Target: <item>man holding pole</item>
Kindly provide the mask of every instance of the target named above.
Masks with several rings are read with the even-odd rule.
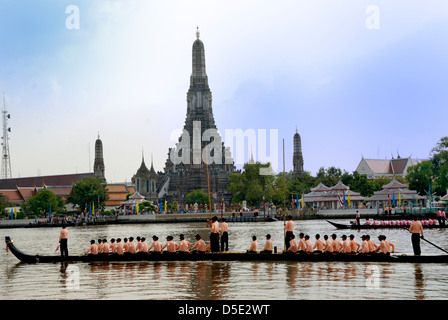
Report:
[[[210,242],[211,252],[219,252],[219,224],[217,220],[218,220],[216,216],[214,216],[211,221],[210,230]]]
[[[63,225],[61,230],[59,239],[60,247],[61,257],[68,257],[68,230],[67,230],[65,225]]]
[[[421,254],[420,241],[420,232],[422,240],[424,236],[422,224],[417,220],[415,216],[414,215],[413,221],[410,226],[409,229],[410,234],[411,232],[411,240],[413,248],[414,254],[415,255],[419,255]]]
[[[228,251],[228,225],[224,217],[221,220],[221,251]]]
[[[294,223],[292,220],[292,215],[288,215],[286,224],[284,226],[284,230],[286,231],[285,238],[285,246],[287,251],[290,245],[289,243],[290,239],[290,238],[293,234],[294,228]]]

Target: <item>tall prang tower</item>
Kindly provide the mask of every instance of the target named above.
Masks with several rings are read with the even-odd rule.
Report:
[[[103,154],[103,146],[99,135],[98,133],[98,138],[95,143],[95,149],[94,170],[94,177],[101,177],[104,184],[106,182],[105,175],[105,168]]]
[[[206,72],[205,51],[204,45],[200,38],[199,30],[196,31],[196,38],[192,47],[192,73],[190,77],[190,85],[187,94],[187,112],[182,134],[176,146],[168,150],[168,157],[165,163],[164,172],[158,174],[158,196],[160,200],[175,201],[182,203],[188,193],[194,190],[202,190],[207,194],[209,188],[212,199],[219,204],[222,198],[227,202],[233,197],[227,190],[228,179],[230,174],[236,172],[229,148],[225,148],[215,123],[212,106],[212,94],[210,90]]]
[[[293,177],[296,178],[302,175],[303,175],[304,171],[303,164],[304,166],[303,154],[302,156],[301,138],[299,134],[297,129],[296,128],[296,132],[294,135],[294,143],[293,164]]]

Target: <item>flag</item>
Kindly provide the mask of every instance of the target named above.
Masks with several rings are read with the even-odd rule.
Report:
[[[50,203],[49,216],[50,218],[51,216],[51,205]]]
[[[303,210],[304,207],[304,202],[303,193],[301,196],[301,206]]]
[[[340,194],[338,194],[338,200],[340,207],[343,207],[344,203],[342,198]]]
[[[15,206],[14,209],[14,218],[17,219],[17,210]]]
[[[300,207],[299,203],[298,194],[296,197],[296,201],[297,209],[301,208]]]
[[[13,209],[11,207],[11,212],[10,213],[11,219],[14,219],[13,213]]]
[[[291,204],[294,205],[294,202],[293,195],[291,195]]]
[[[167,203],[165,198],[165,202],[164,211],[167,212]]]
[[[401,193],[399,193],[398,199],[398,203],[400,207],[401,205]]]
[[[350,208],[351,204],[350,195],[348,192],[347,199],[348,205]]]
[[[395,207],[395,194],[393,191],[393,195],[392,202]]]
[[[95,214],[94,203],[92,203],[92,215],[94,215]]]
[[[390,194],[388,194],[387,199],[389,203],[390,205],[391,203]]]
[[[136,212],[138,215],[139,211],[139,206],[140,205],[136,204]]]
[[[89,215],[92,215],[92,203],[90,203],[89,211]]]

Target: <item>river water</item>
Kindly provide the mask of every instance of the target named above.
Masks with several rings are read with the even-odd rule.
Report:
[[[0,300],[70,300],[74,299],[87,300],[105,299],[134,300],[287,300],[295,299],[332,300],[359,299],[388,300],[392,299],[409,300],[448,299],[448,266],[443,264],[386,263],[294,262],[137,262],[115,263],[60,263],[22,264],[10,253],[5,250],[0,254]],[[167,223],[163,224],[143,224],[75,227],[69,228],[69,251],[71,255],[84,253],[89,246],[90,239],[145,236],[151,244],[151,237],[157,234],[162,241],[168,235],[173,235],[176,241],[180,233],[185,234],[186,239],[194,244],[194,236],[198,233],[208,240],[208,229],[204,223]],[[377,243],[377,235],[384,234],[394,243],[396,254],[412,254],[410,236],[406,230],[373,230],[365,231],[337,230],[324,220],[295,221],[295,233],[304,232],[314,240],[315,233],[341,236],[353,233],[359,243],[361,234],[369,234]],[[266,232],[270,234],[279,251],[283,250],[283,221],[273,222],[239,222],[229,223],[229,251],[245,251],[250,247],[252,234],[259,238],[259,247],[263,247]],[[31,229],[0,229],[0,237],[11,236],[18,248],[26,253],[46,255],[55,254],[60,228],[35,228]],[[426,230],[425,238],[443,248],[448,248],[447,230]],[[445,254],[438,249],[422,241],[422,254]]]

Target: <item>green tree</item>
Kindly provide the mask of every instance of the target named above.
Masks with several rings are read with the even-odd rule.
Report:
[[[316,178],[315,185],[322,183],[327,186],[330,187],[337,184],[340,180],[342,180],[343,173],[341,169],[333,166],[326,169],[323,167],[321,167],[316,175]]]
[[[108,193],[106,187],[102,182],[102,179],[98,177],[86,177],[78,181],[73,185],[71,194],[67,198],[67,202],[78,206],[83,211],[90,206],[90,203],[94,203],[96,208],[99,202],[100,207],[104,209],[104,205],[106,200],[108,200]]]
[[[409,183],[409,189],[416,190],[420,194],[424,195],[428,193],[428,188],[432,181],[432,177],[434,172],[434,166],[431,160],[425,160],[409,168],[407,174],[406,178]]]
[[[201,204],[205,204],[209,205],[209,199],[208,194],[207,194],[202,190],[194,190],[185,196],[185,203],[188,204],[196,204],[194,203]],[[210,198],[212,205],[213,203],[213,202]]]
[[[301,175],[294,179],[291,171],[286,174],[286,181],[287,195],[293,196],[295,200],[297,196],[300,198],[302,194],[310,193],[311,188],[315,186],[316,178],[311,176],[310,172],[305,172]]]
[[[6,207],[10,206],[9,200],[8,197],[0,193],[0,216],[4,216],[8,215],[8,212],[5,211]]]
[[[254,206],[261,203],[264,195],[266,201],[271,201],[276,191],[276,177],[271,167],[270,163],[263,163],[258,162],[254,163],[246,163],[243,167],[242,173],[238,173],[232,174],[229,178],[229,182],[227,186],[227,190],[232,193],[233,197],[232,201],[235,203],[245,200],[249,206]]]
[[[32,212],[37,214],[41,214],[41,213],[45,214],[49,213],[51,207],[51,212],[59,212],[63,211],[64,207],[64,202],[62,198],[51,191],[46,189],[42,189],[22,204],[21,207],[24,212],[30,213]]]
[[[409,188],[415,190],[424,195],[428,193],[429,185],[431,185],[431,193],[435,193],[438,196],[442,196],[446,194],[448,187],[448,137],[442,137],[435,147],[431,151],[430,159],[422,161],[416,165],[409,168],[406,179],[409,183]]]
[[[371,180],[369,180],[365,174],[361,174],[361,175],[356,171],[354,171],[352,175],[353,178],[351,182],[345,185],[348,185],[352,191],[358,192],[364,197],[369,197],[373,195],[375,190],[376,191],[381,190],[382,186],[378,182]]]

